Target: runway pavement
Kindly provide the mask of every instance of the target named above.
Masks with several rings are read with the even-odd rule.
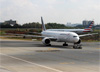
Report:
[[[52,42],[52,46],[48,47],[43,45],[40,41],[27,41],[15,40],[11,40],[1,39],[0,44],[0,72],[100,72],[100,43],[98,42],[82,42],[82,49],[73,49],[72,46],[74,44],[69,44],[69,46],[67,47],[63,47],[62,44],[64,43],[60,43]]]

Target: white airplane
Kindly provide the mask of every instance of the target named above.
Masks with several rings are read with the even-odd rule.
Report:
[[[91,35],[93,34],[89,34],[79,35],[73,32],[63,32],[57,31],[59,32],[55,31],[52,31],[46,30],[42,17],[41,16],[42,28],[41,36],[31,35],[27,35],[23,37],[28,37],[26,36],[30,37],[28,36],[33,37],[38,37],[43,38],[42,41],[43,44],[47,46],[51,46],[50,42],[53,41],[60,42],[64,42],[63,46],[67,46],[69,45],[65,43],[73,43],[74,44],[73,47],[75,49],[81,49],[82,48],[80,42],[81,44],[81,40],[80,37],[87,36],[87,35]]]
[[[84,34],[82,33],[92,32],[93,31],[92,28],[94,24],[94,21],[90,21],[92,22],[84,29],[48,29],[48,31],[55,31],[68,32],[74,32],[78,34]]]

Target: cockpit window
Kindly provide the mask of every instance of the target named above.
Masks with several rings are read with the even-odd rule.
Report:
[[[72,37],[76,37],[78,36],[74,36]]]

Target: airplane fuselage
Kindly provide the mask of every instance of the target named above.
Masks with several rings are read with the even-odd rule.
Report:
[[[48,31],[43,31],[41,34],[44,36],[49,37],[53,37],[58,39],[55,41],[62,42],[67,42],[74,43],[78,42],[80,38],[79,37],[76,33],[70,32],[62,32],[50,31],[46,30]]]
[[[54,31],[67,32],[74,32],[78,34],[89,32],[93,31],[91,30],[79,29],[46,29],[49,31]]]

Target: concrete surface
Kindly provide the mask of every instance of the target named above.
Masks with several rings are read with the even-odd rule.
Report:
[[[71,44],[70,43],[68,47],[63,47],[62,44],[64,43],[58,43],[54,42],[50,43],[53,45],[51,47],[47,47],[43,45],[42,44],[40,41],[27,41],[15,40],[11,40],[1,39],[0,44],[1,45],[0,50],[0,72],[100,72],[100,43],[98,42],[84,42],[82,43],[83,49],[73,49]]]

